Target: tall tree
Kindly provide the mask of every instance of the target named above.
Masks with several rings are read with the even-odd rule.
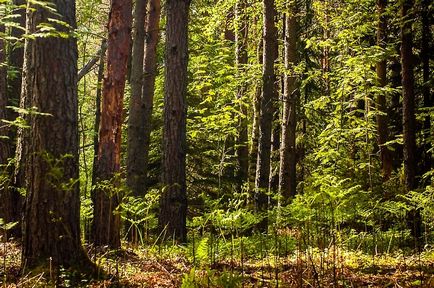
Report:
[[[264,47],[263,56],[263,62],[262,81],[263,85],[260,103],[259,133],[258,146],[258,153],[255,184],[255,204],[257,211],[263,212],[267,210],[268,204],[267,190],[269,186],[270,166],[271,136],[273,117],[277,100],[277,92],[275,88],[275,84],[276,78],[274,68],[274,62],[276,58],[276,54],[277,30],[275,26],[275,7],[274,0],[263,0],[263,32],[264,37],[263,43]],[[265,218],[258,226],[258,230],[266,231],[267,227],[267,222]]]
[[[413,16],[413,0],[403,0],[401,3],[401,55],[403,107],[403,141],[404,167],[405,185],[407,192],[417,188],[417,184],[416,173],[417,169],[416,154],[416,129],[415,106],[413,53],[412,25],[411,20]],[[415,247],[421,244],[419,241],[421,234],[421,215],[419,210],[413,208],[407,215],[409,228],[415,241]]]
[[[393,165],[392,164],[392,157],[389,148],[384,144],[389,140],[388,129],[386,96],[383,91],[379,91],[376,98],[377,114],[376,118],[377,122],[378,142],[379,147],[383,178],[384,180],[388,180],[391,174]],[[385,12],[387,0],[377,0],[377,11],[379,18],[377,29],[377,44],[383,51],[386,47],[387,18]],[[385,57],[383,56],[381,60],[376,64],[376,72],[378,80],[378,85],[381,89],[386,86],[387,76],[387,62]]]
[[[285,64],[283,105],[282,128],[282,140],[280,154],[280,172],[279,191],[285,201],[296,195],[296,151],[295,147],[296,141],[296,103],[299,92],[297,88],[297,79],[294,69],[297,64],[297,25],[295,1],[291,1],[288,13],[285,18],[285,33],[284,42],[285,48],[284,52]]]
[[[147,17],[146,22],[145,54],[144,57],[144,72],[143,89],[142,93],[144,109],[143,113],[144,131],[143,130],[144,144],[143,149],[145,153],[145,163],[144,161],[145,176],[147,176],[148,171],[149,155],[151,134],[152,126],[151,127],[152,119],[153,103],[155,87],[155,80],[158,72],[157,69],[157,48],[159,40],[160,26],[160,19],[161,5],[160,0],[149,0]],[[146,189],[149,184],[145,181]]]
[[[237,93],[237,100],[239,101],[240,113],[238,125],[237,152],[238,169],[237,178],[239,182],[239,189],[248,179],[249,154],[248,143],[248,127],[247,109],[245,96],[247,88],[243,81],[239,87]],[[236,59],[236,63],[240,77],[245,76],[245,68],[248,62],[247,46],[248,40],[248,19],[246,11],[247,5],[246,0],[238,0],[235,7],[235,23]]]
[[[145,37],[145,19],[147,0],[139,0],[135,2],[134,15],[133,38],[132,50],[131,73],[131,96],[129,106],[128,131],[127,162],[127,183],[134,196],[144,196],[146,175],[145,166],[145,156],[146,152],[144,148],[144,130],[143,111],[144,105],[142,99],[143,75],[143,64]]]
[[[112,0],[111,4],[108,28],[107,69],[103,83],[102,99],[101,106],[101,119],[99,129],[99,143],[97,160],[94,172],[98,183],[102,184],[105,180],[112,185],[97,185],[97,187],[93,192],[92,198],[94,207],[94,212],[91,237],[92,242],[97,245],[107,245],[112,248],[116,248],[120,247],[120,215],[116,210],[119,204],[119,196],[116,188],[119,184],[117,182],[116,175],[120,170],[121,134],[124,89],[127,72],[127,64],[130,51],[130,44],[132,15],[131,14],[132,5],[131,0]]]
[[[187,109],[186,100],[187,78],[188,48],[188,30],[189,0],[168,0],[166,3],[166,40],[165,63],[165,92],[163,144],[163,173],[162,177],[163,191],[160,202],[159,226],[166,236],[166,238],[174,238],[182,242],[186,241],[187,234],[186,225],[187,202],[186,179],[186,115]]]
[[[26,145],[25,164],[26,194],[23,226],[22,263],[23,269],[39,266],[52,267],[69,267],[89,272],[94,268],[81,246],[80,239],[80,203],[78,179],[78,136],[77,63],[78,54],[76,40],[73,36],[73,31],[76,27],[75,1],[65,1],[53,0],[53,6],[57,9],[56,13],[39,5],[30,3],[27,12],[27,33],[36,33],[39,25],[53,19],[66,23],[69,25],[54,24],[56,30],[69,35],[67,38],[54,36],[27,38],[25,46],[25,57],[22,96],[32,107],[36,107],[38,113],[32,113],[29,118],[29,139],[23,143]]]

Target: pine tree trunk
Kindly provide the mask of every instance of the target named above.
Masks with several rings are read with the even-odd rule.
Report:
[[[189,0],[168,0],[166,4],[167,21],[166,25],[165,82],[165,95],[163,141],[163,176],[162,174],[163,191],[160,202],[159,227],[166,239],[175,239],[181,242],[185,242],[187,237],[186,221],[187,207],[186,178],[186,115],[187,109],[186,100],[187,78],[188,48],[188,28]]]
[[[26,194],[23,226],[22,265],[23,270],[40,266],[58,268],[62,266],[66,268],[71,267],[88,273],[94,269],[81,246],[80,239],[80,203],[78,179],[78,119],[77,80],[77,44],[75,38],[46,37],[26,40],[22,98],[39,112],[48,114],[32,114],[29,118],[29,138],[25,142],[25,164]],[[67,22],[74,30],[76,26],[75,13],[75,1],[55,1],[58,15],[36,5],[29,4],[27,26],[28,33],[34,33],[39,23],[46,23],[49,17]],[[70,33],[65,26],[55,25],[56,30]]]
[[[286,17],[285,30],[285,50],[284,54],[286,71],[284,81],[283,113],[282,122],[282,144],[280,158],[280,174],[279,191],[283,198],[284,203],[296,195],[296,151],[295,147],[296,141],[296,103],[299,92],[297,88],[297,79],[293,68],[297,65],[297,23],[295,13],[297,12],[293,4],[289,13]]]
[[[129,106],[128,133],[127,158],[127,184],[134,196],[138,197],[144,195],[146,178],[145,164],[144,133],[144,124],[142,120],[144,110],[142,98],[143,76],[143,66],[145,35],[145,19],[147,0],[139,0],[135,2],[134,17],[133,38],[132,51],[131,74],[131,96]]]
[[[389,180],[392,170],[392,159],[390,151],[387,146],[384,145],[389,139],[388,131],[387,110],[386,96],[384,92],[380,91],[377,95],[376,103],[377,109],[377,125],[378,139],[377,139],[380,151],[380,156],[382,169],[383,179],[385,181]],[[386,49],[386,33],[387,25],[385,11],[387,3],[387,0],[377,0],[377,12],[379,16],[379,21],[377,29],[377,45],[383,49]],[[386,86],[387,76],[387,70],[386,72],[387,64],[386,59],[384,58],[376,64],[376,72],[378,80],[378,84],[381,88]]]
[[[98,157],[99,137],[99,130],[101,115],[101,101],[102,87],[104,75],[105,62],[106,54],[105,50],[100,56],[98,68],[98,74],[97,78],[98,82],[97,86],[95,102],[95,117],[93,131],[94,132],[93,139],[93,163],[92,167],[94,168],[92,172],[92,184],[91,197],[94,202],[95,196],[95,188],[97,184],[97,178],[96,171],[95,167],[97,166]],[[91,240],[92,232],[92,224],[88,225],[88,223],[86,223],[85,239]],[[104,39],[101,47],[107,44],[105,39]]]
[[[403,133],[404,171],[406,190],[409,192],[417,188],[416,173],[417,169],[416,154],[416,130],[415,105],[413,59],[412,46],[413,48],[412,37],[412,25],[410,20],[413,16],[411,11],[413,8],[413,0],[403,0],[401,3],[401,54],[402,78],[403,108]],[[415,241],[415,247],[421,244],[419,240],[421,236],[421,215],[419,210],[413,208],[407,215],[408,226]]]
[[[147,176],[149,164],[149,156],[152,125],[152,121],[153,103],[155,87],[155,80],[158,72],[157,69],[157,47],[159,42],[161,5],[160,0],[149,0],[148,13],[146,21],[146,31],[144,65],[144,78],[142,95],[144,108],[143,115],[144,129],[143,134],[144,138],[145,164],[145,176]],[[145,182],[147,190],[149,183]]]
[[[276,58],[277,32],[274,21],[276,12],[275,11],[274,0],[263,0],[264,18],[264,36],[263,73],[262,80],[263,84],[262,95],[260,103],[259,133],[258,144],[258,155],[256,171],[255,188],[255,207],[258,212],[266,212],[268,208],[268,200],[267,191],[269,186],[270,166],[271,138],[273,115],[277,99],[277,92],[275,88],[275,84],[276,78],[274,70],[274,62]],[[267,219],[265,219],[259,223],[257,228],[261,231],[267,231]]]
[[[101,246],[106,245],[112,248],[120,248],[120,215],[116,210],[119,204],[119,196],[116,188],[119,184],[116,178],[120,170],[121,132],[123,120],[122,114],[123,108],[123,97],[127,72],[127,64],[130,51],[131,23],[131,11],[132,5],[131,0],[112,0],[108,27],[109,32],[107,54],[107,69],[103,84],[101,111],[101,120],[99,130],[99,143],[97,160],[94,172],[98,184],[104,184],[95,189],[93,198],[94,212],[91,240],[96,245]]]
[[[247,88],[244,82],[239,86],[237,94],[237,101],[238,99],[241,114],[239,117],[238,126],[237,151],[238,171],[237,175],[238,185],[238,189],[241,190],[243,184],[248,181],[249,158],[248,137],[248,124],[246,100],[246,92]],[[235,34],[236,48],[236,61],[238,72],[242,77],[245,73],[245,67],[248,62],[247,48],[248,26],[248,20],[246,12],[247,5],[246,0],[238,0],[235,7],[236,21],[236,30]]]

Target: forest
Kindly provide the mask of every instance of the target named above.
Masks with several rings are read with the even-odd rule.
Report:
[[[434,124],[433,54],[434,2],[427,0],[49,0],[0,0],[0,287],[185,287],[434,287]]]

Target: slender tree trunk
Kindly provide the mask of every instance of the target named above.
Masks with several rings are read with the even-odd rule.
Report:
[[[26,39],[22,98],[39,112],[44,114],[32,114],[29,118],[29,138],[24,143],[26,147],[25,162],[26,196],[23,227],[22,268],[25,270],[41,266],[52,267],[57,270],[61,266],[66,268],[70,267],[88,273],[95,270],[80,244],[80,203],[78,179],[78,145],[77,59],[78,55],[76,39],[72,37],[65,38],[55,37]],[[37,5],[30,4],[27,13],[27,33],[34,33],[40,23],[46,23],[49,18],[56,18],[67,23],[73,29],[69,30],[64,26],[55,25],[56,30],[71,33],[76,26],[75,13],[75,1],[63,1],[53,0],[58,14],[53,13]]]
[[[274,62],[276,58],[276,52],[277,32],[274,20],[276,14],[275,9],[274,0],[263,0],[264,22],[264,38],[263,69],[263,74],[262,79],[263,83],[262,96],[260,103],[259,134],[258,147],[258,155],[256,171],[255,188],[255,207],[258,212],[266,212],[268,208],[268,200],[267,191],[269,186],[270,166],[271,138],[273,114],[277,100],[277,92],[275,88],[275,84],[276,78],[274,70]],[[267,218],[256,227],[261,231],[267,231]]]
[[[392,170],[392,159],[390,151],[387,146],[383,145],[389,140],[388,129],[386,95],[381,90],[377,95],[376,103],[377,107],[377,125],[378,139],[377,139],[380,151],[380,156],[382,168],[382,172],[384,181],[387,181],[390,177]],[[386,33],[387,25],[385,11],[387,3],[387,0],[377,0],[377,12],[379,16],[379,20],[377,30],[377,45],[383,49],[386,49]],[[387,63],[385,57],[376,64],[376,72],[378,80],[378,85],[382,88],[386,86],[387,76]]]
[[[99,137],[99,130],[101,115],[101,101],[102,87],[104,75],[104,71],[106,54],[106,49],[104,52],[100,54],[98,69],[96,97],[95,102],[95,118],[93,130],[94,134],[93,135],[93,161],[92,186],[91,195],[92,201],[95,201],[95,190],[97,183],[97,178],[96,171],[95,167],[97,166],[98,157]],[[90,225],[86,225],[85,237],[87,240],[91,240],[92,230],[91,232],[92,226]],[[104,38],[102,46],[107,44]]]
[[[155,88],[155,80],[158,72],[157,69],[157,48],[159,41],[161,5],[160,0],[149,0],[148,13],[146,23],[145,55],[144,56],[144,77],[142,94],[144,107],[143,114],[144,132],[143,130],[145,158],[144,156],[145,177],[147,176],[149,164],[149,155],[151,138],[153,103]],[[145,182],[145,188],[148,188],[149,183]]]
[[[131,11],[132,5],[131,0],[112,0],[108,26],[109,31],[107,55],[107,69],[103,84],[101,111],[101,120],[99,128],[99,142],[98,153],[95,170],[96,177],[98,184],[104,184],[96,188],[93,199],[94,212],[91,241],[97,245],[106,245],[112,248],[120,248],[120,215],[116,210],[119,204],[119,196],[116,188],[119,184],[116,179],[116,175],[120,170],[121,130],[122,125],[123,97],[127,72],[127,64],[130,51],[131,23]],[[103,183],[103,181],[108,181],[108,183]],[[109,187],[105,184],[111,184]]]
[[[285,50],[284,54],[285,62],[285,69],[283,107],[282,128],[282,141],[280,153],[280,174],[279,191],[283,198],[283,202],[287,202],[292,197],[296,196],[296,151],[295,147],[296,141],[296,103],[299,92],[297,86],[297,80],[294,68],[297,64],[297,25],[295,4],[294,3],[286,16],[285,31]]]
[[[401,96],[402,96],[400,92],[396,92],[392,94],[391,103],[388,114],[390,125],[390,135],[393,140],[398,135],[403,134],[403,124]],[[400,58],[399,56],[392,59],[391,68],[391,74],[390,78],[391,86],[396,89],[401,86],[401,69]],[[400,168],[402,164],[403,154],[403,149],[402,145],[396,143],[392,145],[394,152],[392,154],[392,158],[393,170],[396,170]],[[401,47],[397,47],[397,48],[398,55]]]
[[[146,178],[145,163],[144,137],[143,136],[144,130],[142,118],[143,114],[142,91],[143,83],[143,66],[145,35],[145,24],[147,0],[138,0],[135,5],[134,14],[133,40],[132,49],[131,78],[131,96],[129,106],[128,133],[127,158],[127,183],[133,195],[137,197],[144,195],[145,189],[145,182]]]
[[[251,136],[251,146],[249,150],[249,179],[249,183],[255,183],[256,172],[256,168],[258,155],[258,150],[259,128],[260,106],[260,101],[262,93],[262,81],[261,83],[257,83],[256,90],[252,100],[253,112],[253,116]],[[262,65],[263,61],[263,44],[262,46],[263,41],[261,40],[257,50],[258,63]]]
[[[237,101],[238,99],[241,114],[239,117],[238,127],[237,150],[238,171],[237,176],[239,189],[241,190],[243,184],[248,181],[249,158],[248,137],[248,124],[246,100],[246,92],[247,88],[244,82],[239,86],[237,94]],[[246,0],[238,0],[235,9],[236,30],[235,34],[236,38],[236,62],[239,75],[244,77],[245,71],[245,67],[248,62],[247,48],[248,32],[248,20],[246,11],[247,5]]]
[[[412,34],[412,25],[410,20],[413,16],[413,0],[403,0],[401,3],[401,54],[402,78],[403,108],[403,137],[404,143],[403,147],[404,155],[404,167],[405,185],[408,192],[417,188],[417,184],[416,173],[417,169],[416,154],[416,130],[415,107],[414,80],[413,61],[413,57],[412,49],[413,45]],[[409,228],[415,240],[415,247],[421,244],[419,242],[421,235],[421,218],[420,211],[416,209],[411,209],[407,215]]]
[[[185,242],[187,237],[186,220],[187,208],[186,173],[186,117],[187,107],[186,103],[187,77],[188,49],[188,30],[189,0],[168,0],[166,3],[166,15],[167,19],[166,28],[165,79],[165,95],[164,118],[163,141],[163,173],[162,177],[163,191],[160,201],[159,228],[163,231],[164,238],[169,239],[175,239],[181,242]]]

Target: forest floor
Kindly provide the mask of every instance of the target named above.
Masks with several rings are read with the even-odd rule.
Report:
[[[0,244],[0,259],[1,263],[0,274],[0,287],[159,287],[182,287],[186,288],[205,287],[385,287],[434,287],[434,251],[426,252],[412,256],[394,255],[383,255],[379,256],[365,255],[358,252],[347,252],[335,250],[333,255],[312,252],[302,253],[296,253],[291,257],[279,257],[271,256],[260,259],[242,260],[223,260],[207,265],[203,265],[193,268],[192,261],[178,250],[163,254],[148,250],[127,248],[116,254],[109,252],[102,253],[89,250],[92,259],[110,275],[105,280],[93,281],[82,279],[82,283],[72,283],[67,273],[60,274],[56,281],[50,281],[50,277],[47,272],[34,275],[20,275],[20,246],[16,243],[9,242]]]

